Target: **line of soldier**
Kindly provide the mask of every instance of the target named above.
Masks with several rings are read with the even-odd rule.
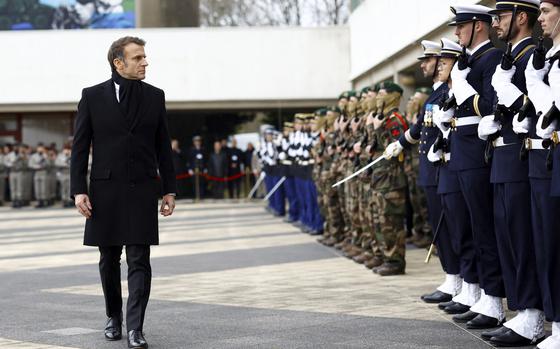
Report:
[[[319,205],[325,219],[324,237],[320,241],[329,246],[335,246],[381,275],[404,274],[405,232],[402,223],[405,215],[406,181],[403,160],[411,154],[411,148],[417,144],[420,158],[417,183],[426,195],[428,214],[445,279],[435,292],[421,296],[427,303],[436,303],[458,323],[465,323],[467,328],[487,330],[480,335],[493,345],[513,347],[537,344],[538,348],[560,348],[560,231],[555,217],[560,213],[560,112],[556,106],[560,101],[560,0],[497,0],[495,9],[479,5],[455,6],[451,8],[455,18],[448,24],[454,27],[458,42],[445,38],[439,43],[423,41],[424,54],[419,58],[424,75],[433,79],[433,89],[410,128],[397,110],[402,90],[395,84],[386,82],[357,94],[350,92],[342,95],[337,108],[317,113],[316,130],[322,130],[314,147],[315,161],[314,177],[319,193]],[[333,184],[379,156],[386,158],[358,177],[333,188]],[[553,46],[547,51],[541,38],[535,45],[532,37],[537,21],[542,28],[543,37],[552,40]],[[505,51],[496,48],[489,39],[492,29],[507,46]],[[552,323],[552,335],[547,337],[544,328],[545,320]],[[508,309],[517,313],[506,322],[504,300]]]
[[[36,208],[42,208],[54,205],[57,198],[61,199],[63,207],[75,207],[70,197],[70,165],[71,143],[65,144],[59,153],[53,146],[48,147],[41,143],[34,149],[25,144],[9,144],[0,148],[0,206],[4,203],[9,196],[13,209],[28,206],[36,199]]]

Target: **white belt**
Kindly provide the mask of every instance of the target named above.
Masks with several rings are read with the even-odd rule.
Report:
[[[503,137],[498,137],[493,143],[494,148],[506,146],[511,145],[516,143],[505,143]]]
[[[451,159],[451,153],[445,153],[444,152],[443,157],[444,162],[449,162]]]
[[[451,124],[452,128],[455,128],[463,126],[474,125],[479,124],[481,117],[479,116],[468,116],[470,117],[452,118],[451,120]]]
[[[281,162],[283,165],[292,165],[292,161],[288,160],[285,160]]]
[[[309,161],[301,161],[300,160],[299,165],[304,166],[305,166],[309,165]]]
[[[524,142],[524,145],[527,150],[542,150],[546,149],[543,147],[543,139],[536,139],[526,138]]]

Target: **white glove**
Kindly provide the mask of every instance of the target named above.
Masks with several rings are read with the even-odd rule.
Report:
[[[533,103],[534,106],[537,113],[541,112],[544,114],[549,110],[552,104],[552,92],[550,86],[546,84],[543,80],[550,67],[550,63],[547,60],[543,69],[535,70],[532,63],[533,59],[532,55],[529,60],[525,71],[526,83],[529,97]]]
[[[399,155],[403,150],[404,149],[400,143],[399,141],[394,141],[388,145],[383,154],[386,160],[387,159],[388,160]]]
[[[441,149],[436,152],[434,152],[434,145],[433,143],[428,152],[427,157],[430,162],[436,162],[441,161],[443,154]]]
[[[533,62],[534,54],[529,58],[525,72],[526,78],[527,80],[531,80],[535,79],[538,80],[543,81],[545,76],[550,69],[550,64],[548,60],[545,61],[545,64],[543,68],[539,70],[536,70],[533,65]]]
[[[544,114],[542,114],[539,118],[537,122],[536,129],[536,133],[540,138],[545,139],[549,139],[552,137],[553,131],[555,131],[557,123],[555,119],[546,129],[542,129],[542,123],[544,118]]]
[[[278,156],[279,160],[285,160],[287,157],[286,153],[284,152],[280,152]]]
[[[451,108],[446,111],[439,109],[433,114],[432,119],[434,124],[443,132],[448,131],[450,127],[445,125],[445,124],[450,122],[453,117],[455,110],[454,108]]]
[[[459,69],[458,64],[459,63],[455,63],[450,75],[454,86],[455,88],[455,82],[459,80],[466,80],[467,77],[471,70],[470,66],[462,70]]]
[[[353,151],[358,154],[361,153],[361,144],[362,143],[358,142],[353,145]]]
[[[512,123],[513,129],[513,131],[517,134],[524,134],[529,133],[530,124],[530,120],[526,117],[523,121],[519,121],[519,113],[514,116]]]
[[[552,96],[555,102],[557,107],[560,106],[560,68],[558,64],[559,63],[555,63],[550,69],[548,76],[548,81],[552,92]]]
[[[483,117],[480,121],[478,125],[478,137],[482,140],[486,141],[489,135],[491,135],[497,132],[501,129],[501,126],[499,122],[495,121],[494,120],[494,115],[488,115]]]
[[[510,107],[523,93],[512,83],[512,79],[516,69],[515,65],[509,70],[503,70],[500,65],[498,65],[492,79],[491,83],[495,90],[497,94],[498,100],[501,104]]]

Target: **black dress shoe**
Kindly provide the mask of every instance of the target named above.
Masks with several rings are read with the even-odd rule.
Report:
[[[436,291],[430,294],[423,295],[421,298],[424,302],[429,303],[438,303],[447,302],[452,300],[452,296],[449,294],[436,290]]]
[[[105,339],[109,341],[113,341],[120,340],[122,337],[122,323],[120,319],[116,317],[112,317],[108,319],[104,332]]]
[[[487,315],[479,314],[476,317],[469,321],[468,321],[466,325],[468,329],[486,329],[498,327],[502,325],[504,321],[503,320],[501,321],[495,318],[486,316]]]
[[[129,348],[138,349],[146,349],[148,348],[148,344],[143,336],[142,331],[134,330],[132,330],[128,332],[128,346]]]
[[[443,310],[447,307],[455,304],[457,303],[455,302],[451,300],[452,301],[440,303],[439,302],[438,307],[439,309]]]
[[[462,314],[468,311],[469,311],[470,307],[462,304],[460,303],[454,303],[454,304],[444,308],[444,311],[449,314]]]
[[[490,342],[492,344],[499,347],[513,347],[528,346],[534,343],[532,340],[519,335],[514,331],[508,328],[508,331],[496,336],[491,337]]]
[[[496,336],[501,335],[511,329],[508,328],[503,326],[495,330],[482,332],[481,334],[481,338],[488,341],[489,340],[493,337]]]
[[[479,314],[475,312],[469,310],[464,313],[460,314],[458,314],[452,317],[452,320],[457,323],[466,323],[477,317]]]

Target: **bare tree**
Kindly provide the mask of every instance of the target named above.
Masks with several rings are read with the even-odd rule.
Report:
[[[349,0],[224,0],[200,0],[201,25],[206,26],[292,26],[308,25],[312,26],[345,24],[349,15]]]

